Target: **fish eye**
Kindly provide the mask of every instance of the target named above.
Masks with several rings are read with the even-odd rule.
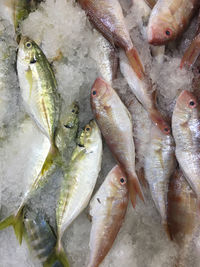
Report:
[[[95,90],[91,93],[94,95],[96,95],[96,91]]]
[[[85,129],[88,133],[90,131],[90,127],[87,126]]]
[[[120,182],[122,185],[126,183],[126,179],[122,177],[120,178]]]
[[[171,29],[166,29],[165,34],[167,34],[165,35],[169,37],[173,34],[172,33]]]
[[[32,47],[32,43],[30,42],[26,42],[25,46],[28,48],[31,48]]]
[[[171,132],[170,131],[170,130],[167,126],[166,128],[165,126],[164,131],[166,134]]]
[[[196,105],[196,101],[192,100],[189,101],[189,105],[191,108],[195,108],[197,104]]]
[[[73,113],[76,111],[73,109],[72,112]]]

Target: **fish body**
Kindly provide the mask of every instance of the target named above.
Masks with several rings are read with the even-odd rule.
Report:
[[[135,206],[136,194],[139,194],[140,198],[144,200],[143,195],[138,179],[137,175],[135,171],[135,148],[133,138],[132,121],[130,113],[122,102],[117,94],[113,88],[101,78],[97,78],[95,82],[92,87],[91,94],[91,104],[94,115],[104,137],[111,151],[119,164],[125,172],[128,178],[129,186],[130,193],[133,206]]]
[[[99,31],[109,40],[111,44],[119,47],[124,49],[132,67],[136,73],[139,78],[143,78],[144,74],[144,70],[137,51],[134,47],[128,31],[126,27],[122,9],[118,1],[119,0],[79,0],[80,5],[86,12],[92,22]]]
[[[72,222],[83,210],[87,206],[96,183],[97,178],[101,167],[102,151],[102,144],[101,135],[98,127],[95,121],[91,121],[88,125],[86,125],[79,138],[78,143],[74,151],[62,184],[60,194],[56,211],[57,231],[58,239],[58,251],[61,247],[61,239],[65,230]]]
[[[17,68],[22,98],[27,112],[33,119],[37,124],[41,130],[49,139],[51,143],[54,143],[55,133],[58,124],[60,112],[60,99],[59,95],[57,91],[57,85],[55,77],[53,72],[47,59],[42,51],[36,43],[27,37],[22,37],[19,46],[17,61]]]
[[[156,207],[161,217],[162,223],[167,228],[167,196],[168,190],[169,180],[175,168],[174,142],[171,135],[164,135],[156,126],[152,125],[150,139],[145,157],[145,162],[144,166],[146,180],[148,181],[151,193],[153,199]]]
[[[130,88],[138,100],[146,110],[148,112],[149,116],[152,121],[164,134],[168,135],[171,131],[170,127],[163,117],[159,111],[156,106],[155,91],[152,90],[152,84],[150,80],[146,79],[140,80],[135,74],[130,66],[126,60],[122,60],[121,59],[120,64],[121,71],[129,85]]]
[[[108,40],[105,39],[100,33],[95,31],[94,33],[95,39],[94,44],[93,42],[92,47],[90,50],[91,55],[94,60],[95,60],[97,64],[97,68],[99,72],[99,75],[108,82],[111,83],[116,78],[118,65],[118,58],[115,50]]]
[[[126,213],[128,202],[128,191],[127,180],[124,173],[117,164],[108,174],[103,183],[91,201],[90,206],[90,214],[92,218],[92,226],[90,236],[90,259],[88,267],[97,267],[103,260],[109,251],[121,227]]]
[[[199,108],[199,104],[196,98],[193,94],[186,90],[184,90],[179,96],[176,102],[176,105],[173,112],[172,121],[172,129],[174,138],[176,145],[175,153],[180,167],[185,177],[193,190],[199,199],[200,193],[200,184],[199,175],[200,163],[199,159],[200,153],[200,145],[199,147],[200,139],[200,129]]]
[[[147,33],[148,37],[148,43],[155,45],[163,45],[172,40],[176,39],[187,27],[196,10],[197,10],[200,5],[199,0],[158,0],[152,11],[149,21]]]

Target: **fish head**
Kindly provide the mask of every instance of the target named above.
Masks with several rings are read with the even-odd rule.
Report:
[[[65,127],[63,128],[69,129],[73,129],[71,128],[77,127],[79,120],[78,118],[79,114],[79,107],[77,102],[73,102],[68,109],[68,112],[63,112],[63,113],[60,118],[61,125]]]
[[[91,94],[91,104],[93,109],[96,110],[97,110],[105,106],[107,101],[110,97],[112,93],[111,86],[101,78],[100,77],[96,79],[92,87]]]
[[[153,13],[149,21],[147,32],[147,36],[149,44],[156,45],[163,45],[176,38],[176,30],[172,20],[171,21],[171,16],[163,15],[156,13],[157,14]]]
[[[97,139],[100,133],[100,131],[95,121],[96,120],[91,120],[84,128],[81,132],[79,138],[78,142],[79,146],[86,148],[88,148],[90,145],[92,143]]]
[[[121,168],[117,165],[111,170],[110,175],[110,182],[115,190],[117,190],[118,193],[122,194],[122,192],[125,194],[127,194],[128,190],[127,187],[127,185],[128,187],[127,182],[128,184],[127,179],[124,173]]]
[[[18,55],[18,61],[27,66],[37,63],[37,62],[42,60],[44,56],[43,53],[36,43],[28,37],[24,36],[22,36],[19,44]]]
[[[177,100],[177,108],[179,109],[190,113],[199,106],[197,99],[192,93],[186,90],[184,90],[179,96]]]

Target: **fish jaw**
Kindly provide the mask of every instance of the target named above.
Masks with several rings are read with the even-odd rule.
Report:
[[[106,256],[113,244],[123,222],[126,213],[128,202],[128,189],[126,177],[118,165],[109,172],[105,179],[103,183],[93,198],[90,203],[90,214],[92,217],[92,226],[90,236],[90,258],[88,266],[92,267],[97,266],[101,263]]]

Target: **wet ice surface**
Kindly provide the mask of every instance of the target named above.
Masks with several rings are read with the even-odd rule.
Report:
[[[47,0],[46,3],[42,3],[36,12],[30,14],[22,25],[22,33],[35,40],[41,47],[53,66],[58,83],[59,91],[66,105],[70,104],[74,99],[78,100],[80,105],[80,123],[81,127],[92,118],[89,98],[91,85],[100,73],[95,57],[95,52],[99,56],[96,46],[97,33],[92,27],[80,7],[70,1],[60,0]],[[29,186],[33,180],[47,153],[49,146],[48,140],[40,132],[33,122],[25,115],[19,94],[18,84],[13,64],[15,57],[16,44],[14,40],[13,30],[8,21],[3,21],[7,29],[2,43],[0,28],[0,48],[6,43],[5,50],[10,46],[11,60],[6,61],[6,66],[1,67],[2,60],[0,63],[0,83],[7,79],[5,92],[12,104],[9,104],[9,112],[5,106],[1,114],[5,114],[9,125],[4,132],[4,138],[0,146],[1,163],[2,195],[2,207],[0,215],[1,219],[16,210]],[[129,206],[124,224],[111,250],[101,266],[106,267],[124,266],[129,267],[166,267],[173,266],[177,252],[175,245],[169,240],[160,223],[160,219],[151,199],[150,194],[146,188],[146,202],[145,206],[139,199],[135,210]],[[121,1],[126,15],[126,21],[135,45],[138,49],[147,73],[151,76],[153,83],[153,90],[157,89],[158,107],[166,116],[170,117],[176,97],[182,89],[191,89],[192,73],[179,70],[178,67],[183,50],[188,44],[195,26],[193,23],[178,46],[172,45],[166,49],[165,55],[161,55],[163,63],[152,57],[151,47],[146,43],[146,27],[150,10],[142,1],[134,1],[135,4],[131,7],[132,1]],[[112,84],[128,107],[133,117],[135,144],[136,142],[137,171],[142,167],[149,135],[150,122],[146,112],[132,94],[123,76],[118,71],[118,77]],[[87,266],[89,254],[89,243],[90,223],[87,208],[66,231],[63,242],[72,267],[82,267]],[[40,266],[40,264],[29,251],[25,242],[20,247],[17,242],[12,227],[0,232],[0,267],[16,266],[25,267]],[[62,174],[58,170],[51,178],[48,185],[31,200],[29,205],[47,214],[51,223],[55,228],[55,205]],[[109,171],[115,163],[107,146],[104,143],[104,150],[102,168],[97,182],[96,191]],[[8,7],[0,9],[0,16],[10,20]],[[0,0],[0,8],[6,1]],[[125,60],[120,52],[121,61]],[[16,115],[13,120],[13,109]]]

